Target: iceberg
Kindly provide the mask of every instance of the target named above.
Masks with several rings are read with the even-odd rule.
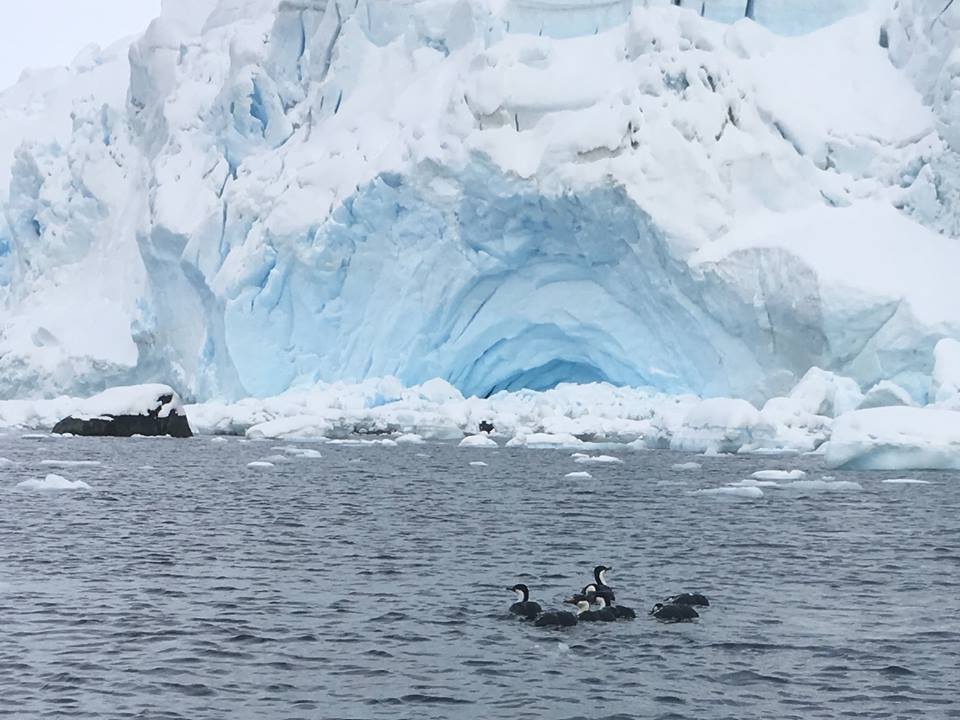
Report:
[[[838,418],[833,426],[831,439],[824,447],[826,465],[834,468],[891,470],[932,469],[960,470],[960,412],[933,408],[885,407],[851,412]]]

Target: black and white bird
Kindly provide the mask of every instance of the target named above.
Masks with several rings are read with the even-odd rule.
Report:
[[[526,620],[534,620],[541,614],[542,610],[541,606],[537,603],[529,600],[529,588],[524,584],[517,584],[512,587],[506,589],[517,593],[517,601],[510,606],[510,612],[517,615]]]
[[[664,604],[684,605],[693,606],[706,607],[710,605],[708,598],[700,593],[682,593],[669,597],[664,601]]]
[[[614,613],[616,619],[632,620],[636,618],[636,612],[631,608],[618,605],[614,605],[607,608]],[[598,596],[598,601],[601,600]]]
[[[596,596],[596,601],[599,606],[598,610],[589,610],[581,614],[580,621],[591,621],[612,622],[616,620],[617,616],[613,609],[607,605],[605,598],[602,596]]]
[[[541,614],[536,620],[534,624],[538,627],[565,627],[577,625],[579,618],[589,610],[589,603],[585,600],[577,603],[577,608],[575,612],[570,612],[558,610],[550,611]]]
[[[659,620],[667,622],[675,622],[690,621],[699,617],[699,614],[689,605],[680,605],[658,603],[654,605],[649,614]]]
[[[606,599],[608,604],[612,604],[615,600],[615,596],[613,591],[606,582],[607,574],[612,571],[612,568],[604,565],[599,565],[594,568],[595,592],[597,596],[602,596]]]
[[[564,600],[565,603],[572,604],[576,604],[581,601],[586,601],[589,603],[593,603],[596,598],[596,594],[597,586],[593,582],[584,587],[582,591]]]

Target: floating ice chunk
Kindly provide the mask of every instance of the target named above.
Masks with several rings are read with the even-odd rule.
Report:
[[[47,459],[41,461],[39,465],[54,467],[88,467],[99,466],[103,463],[99,461],[85,460],[65,460]]]
[[[617,457],[608,455],[599,455],[597,456],[583,456],[574,458],[574,462],[582,464],[623,464],[623,460]]]
[[[315,415],[296,415],[289,417],[284,417],[251,426],[246,432],[247,439],[288,439],[292,440],[315,439],[324,438],[333,428],[333,424],[328,418]]]
[[[459,444],[459,447],[488,448],[495,448],[499,447],[496,441],[484,434],[468,435],[462,439]]]
[[[46,491],[69,490],[92,490],[91,486],[85,482],[80,480],[72,481],[62,476],[54,474],[49,474],[43,479],[31,479],[25,480],[17,484],[18,487],[35,490]]]
[[[212,443],[226,443],[228,442],[228,438],[221,436],[217,435],[210,439],[211,444]]]
[[[579,478],[588,479],[593,477],[589,472],[583,471],[577,471],[571,472],[565,475],[566,478]]]
[[[931,481],[913,478],[895,478],[891,479],[886,479],[881,482],[889,484],[932,484]]]
[[[575,460],[577,460],[583,458],[590,458],[589,454],[580,452],[576,452],[571,454],[571,458]]]
[[[425,441],[421,435],[413,433],[404,433],[394,439],[397,444],[408,445],[416,445],[423,444]]]
[[[518,434],[506,443],[506,447],[524,447],[536,449],[545,449],[575,447],[583,445],[582,441],[574,436],[569,434],[559,433],[555,434],[549,433]]]
[[[17,463],[5,457],[0,457],[0,467],[8,467],[16,465]]]
[[[21,439],[32,439],[43,440],[55,438],[60,437],[66,437],[66,435],[58,435],[60,436],[35,433],[28,433],[20,435]]]
[[[864,489],[859,483],[852,481],[832,481],[808,479],[810,480],[797,480],[780,486],[789,489],[808,491],[837,492],[860,491]]]
[[[778,487],[780,486],[778,482],[771,480],[760,480],[749,478],[730,483],[730,487]]]
[[[249,468],[268,469],[276,466],[272,463],[267,461],[254,461],[248,463],[247,466]]]
[[[274,446],[272,450],[278,450],[286,454],[295,458],[312,459],[321,458],[322,456],[320,452],[314,449],[303,448],[294,446]],[[265,460],[272,461],[271,457],[265,458]],[[288,459],[284,456],[278,456],[283,458],[284,461]]]
[[[143,465],[138,468],[138,469],[142,470],[151,471],[156,469],[155,466],[149,465]]]
[[[763,470],[752,473],[751,477],[758,480],[796,480],[805,477],[807,473],[803,470],[795,469],[790,471],[776,470]]]
[[[282,464],[291,462],[291,458],[286,455],[274,454],[261,458],[261,461],[270,463],[275,465],[278,464]]]
[[[824,447],[826,463],[829,467],[863,469],[894,470],[927,469],[949,469],[960,470],[960,412],[932,408],[887,407],[856,411],[843,415],[834,422],[832,438]]]
[[[763,497],[764,493],[759,487],[751,486],[742,487],[736,486],[734,487],[725,487],[705,489],[694,491],[689,494],[701,496],[711,496],[725,498],[757,499]]]
[[[702,464],[695,462],[686,462],[682,463],[677,463],[672,465],[672,469],[676,471],[684,471],[697,470],[702,468]]]
[[[486,462],[480,461],[472,461],[468,464],[471,466],[478,467],[485,467],[488,465]]]

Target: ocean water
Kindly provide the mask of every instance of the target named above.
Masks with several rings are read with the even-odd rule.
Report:
[[[826,472],[815,457],[698,457],[673,453],[612,451],[624,464],[578,466],[566,451],[461,449],[444,443],[397,447],[299,444],[322,452],[322,458],[292,458],[271,468],[248,468],[246,463],[286,453],[287,443],[159,439],[55,439],[0,435],[0,493],[0,716],[15,718],[269,719],[362,718],[960,718],[960,474],[907,473],[930,484],[883,483],[906,473]],[[509,585],[525,581],[542,605],[553,606],[588,582],[596,563],[610,564],[619,603],[642,611],[637,621],[581,625],[564,631],[539,629],[509,616]],[[693,492],[729,485],[761,469],[797,469],[860,484],[766,487],[759,498]],[[654,601],[682,590],[705,592],[713,602],[696,623],[662,624],[645,615]],[[53,472],[92,489],[45,490],[17,485]],[[67,460],[102,464],[55,466],[42,462]],[[674,464],[693,461],[703,467],[678,471]],[[565,474],[589,470],[591,479],[565,478]]]

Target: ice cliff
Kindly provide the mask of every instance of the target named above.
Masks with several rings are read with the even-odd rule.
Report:
[[[760,400],[788,391],[812,365],[840,372],[866,387],[888,379],[925,401],[938,340],[960,337],[960,214],[956,198],[960,175],[960,8],[938,0],[897,0],[858,14],[868,3],[757,1],[757,21],[783,33],[817,31],[790,37],[738,17],[742,3],[617,0],[170,0],[142,37],[107,51],[89,49],[71,68],[30,75],[0,97],[0,188],[6,196],[0,237],[0,398],[91,392],[111,384],[161,380],[198,399],[272,395],[306,383],[395,376],[408,386],[440,376],[468,395],[591,381]]]

